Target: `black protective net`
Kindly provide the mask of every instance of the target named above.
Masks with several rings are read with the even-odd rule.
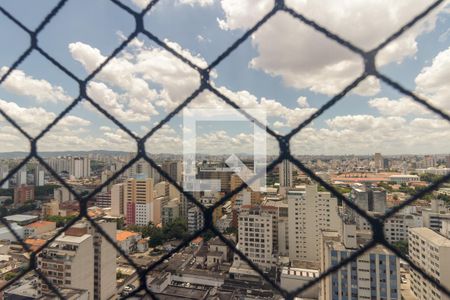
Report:
[[[450,297],[450,291],[414,263],[386,240],[383,229],[384,221],[415,201],[436,189],[450,178],[450,174],[444,176],[380,217],[376,218],[370,216],[351,201],[322,179],[291,154],[289,145],[292,138],[304,128],[326,111],[330,109],[368,76],[374,76],[389,86],[412,99],[449,122],[450,116],[434,106],[430,102],[404,87],[393,79],[379,72],[374,62],[379,52],[407,31],[423,18],[445,2],[441,0],[436,1],[373,49],[369,51],[365,51],[343,38],[286,5],[283,0],[276,0],[272,9],[205,68],[200,67],[179,53],[144,27],[144,17],[159,1],[153,0],[141,11],[136,11],[118,0],[110,1],[128,13],[135,20],[135,30],[88,76],[83,79],[76,76],[39,45],[39,36],[45,28],[66,4],[69,0],[61,0],[47,15],[35,30],[31,30],[0,5],[0,12],[29,35],[30,41],[29,47],[23,52],[0,79],[1,85],[8,77],[32,52],[36,52],[74,80],[79,85],[79,94],[44,130],[34,137],[25,131],[17,122],[0,108],[0,114],[30,142],[30,152],[23,161],[8,173],[6,177],[0,181],[0,187],[28,162],[34,158],[47,169],[49,173],[71,192],[78,201],[80,208],[79,215],[59,230],[57,234],[50,239],[36,251],[31,252],[29,266],[0,289],[5,290],[28,273],[35,272],[57,297],[64,299],[57,287],[53,285],[37,267],[36,257],[39,252],[50,244],[62,233],[82,218],[86,218],[125,259],[136,271],[140,279],[140,286],[124,298],[128,298],[144,292],[153,298],[158,299],[147,285],[146,276],[171,256],[185,247],[193,240],[209,230],[216,235],[234,252],[286,299],[293,299],[299,294],[347,264],[377,245],[383,245],[409,264],[411,268],[419,273],[441,291]],[[371,225],[373,236],[371,241],[338,264],[323,272],[316,278],[291,293],[283,289],[254,263],[248,258],[214,226],[212,213],[220,206],[248,186],[245,182],[211,206],[207,208],[185,190],[158,165],[146,151],[145,142],[205,90],[209,91],[259,126],[278,141],[280,154],[277,159],[267,165],[266,171],[270,172],[281,162],[286,159],[293,163],[296,167],[325,188],[334,196],[367,220]],[[339,93],[335,95],[307,119],[285,135],[280,135],[264,125],[243,110],[233,101],[213,86],[209,79],[211,70],[220,64],[266,22],[279,12],[284,12],[363,58],[365,67],[363,73],[355,79]],[[139,267],[87,213],[87,201],[116,179],[135,163],[143,158],[162,175],[168,182],[176,187],[188,200],[201,209],[204,215],[204,227],[196,232],[158,260],[145,268]],[[88,83],[140,33],[198,72],[201,78],[200,86],[176,108],[145,135],[141,137],[137,136],[86,93]],[[135,157],[105,182],[88,195],[82,197],[55,172],[38,153],[37,144],[49,131],[81,101],[88,101],[101,113],[129,135],[136,142],[138,151]],[[30,250],[28,246],[13,229],[9,223],[2,217],[0,221],[15,237],[25,250]],[[263,174],[256,174],[248,183],[252,182]]]

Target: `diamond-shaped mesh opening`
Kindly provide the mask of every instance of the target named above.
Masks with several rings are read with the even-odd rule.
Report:
[[[386,240],[383,230],[383,221],[417,199],[436,189],[450,178],[450,174],[440,178],[379,218],[373,218],[359,208],[339,191],[318,176],[300,160],[296,158],[290,153],[289,144],[292,137],[346,95],[368,76],[372,75],[401,93],[410,97],[415,101],[446,121],[450,121],[448,114],[437,108],[430,102],[407,89],[390,77],[379,72],[375,63],[378,53],[390,45],[422,19],[435,11],[443,1],[436,1],[394,32],[376,47],[369,51],[360,48],[348,40],[338,35],[286,5],[283,0],[275,1],[273,9],[258,21],[228,48],[206,68],[192,61],[156,35],[149,29],[144,27],[143,16],[159,2],[153,1],[147,4],[142,12],[129,8],[126,3],[115,0],[110,1],[135,19],[136,29],[129,37],[84,80],[77,78],[61,63],[42,48],[38,42],[40,34],[66,4],[68,0],[60,0],[39,24],[36,29],[30,29],[5,8],[0,7],[1,14],[13,22],[30,37],[30,44],[27,50],[19,54],[16,60],[0,78],[0,84],[4,83],[6,78],[34,51],[38,52],[50,62],[69,76],[80,86],[80,95],[34,140],[25,131],[20,132],[30,141],[30,153],[7,178],[17,171],[34,157],[79,203],[79,211],[75,218],[68,222],[52,237],[47,240],[30,257],[31,263],[29,267],[20,271],[15,278],[0,289],[3,291],[33,270],[58,298],[65,298],[62,290],[58,289],[59,281],[50,281],[40,270],[38,265],[39,257],[46,247],[54,245],[56,240],[65,236],[65,231],[83,218],[88,218],[90,224],[98,230],[98,238],[116,249],[137,272],[131,290],[125,297],[136,295],[147,295],[153,298],[157,298],[155,291],[151,287],[151,272],[164,265],[166,260],[178,254],[197,238],[210,232],[214,233],[257,273],[267,281],[284,298],[291,299],[322,279],[326,280],[337,271],[342,272],[351,272],[352,264],[358,259],[366,260],[364,254],[370,248],[383,246],[410,264],[411,268],[430,282],[443,294],[450,296],[450,291]],[[146,153],[145,141],[167,122],[202,91],[208,89],[234,108],[240,108],[237,104],[214,87],[209,80],[211,69],[224,62],[229,55],[272,17],[282,11],[286,12],[292,17],[360,56],[364,61],[364,73],[357,78],[335,95],[309,118],[297,126],[286,137],[269,132],[278,140],[280,151],[279,158],[267,166],[267,171],[272,171],[278,163],[288,160],[307,176],[319,184],[369,222],[373,235],[370,242],[332,266],[319,276],[305,285],[293,291],[286,291],[251,261],[213,225],[213,211],[234,195],[246,188],[245,184],[240,185],[235,191],[224,196],[219,202],[208,208],[204,206],[190,193],[183,191],[182,186],[162,168]],[[191,234],[175,247],[152,263],[142,268],[136,266],[131,258],[123,251],[106,231],[101,229],[101,223],[90,215],[88,209],[88,200],[99,192],[139,159],[144,159],[185,197],[187,201],[198,207],[204,217],[203,226]],[[100,106],[95,105],[95,100],[87,97],[86,89],[91,79],[121,51],[139,32],[198,72],[201,77],[201,83],[197,90],[164,119],[141,140],[129,129]],[[79,195],[38,153],[37,141],[41,138],[83,98],[87,98],[99,111],[137,141],[138,151],[136,157],[115,173],[89,195]],[[0,112],[7,121],[20,130],[20,125],[2,108]],[[4,217],[0,220],[12,234],[16,233]],[[27,252],[30,248],[19,235],[14,235]],[[249,114],[245,116],[253,120]],[[7,180],[2,179],[2,184]]]

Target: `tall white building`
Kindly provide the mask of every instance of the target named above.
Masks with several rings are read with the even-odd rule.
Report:
[[[119,183],[112,186],[111,191],[111,215],[117,217],[122,216],[126,217],[126,206],[124,192],[124,185],[123,183]]]
[[[383,155],[382,157],[381,153],[375,153],[374,156],[374,165],[375,169],[379,170],[383,169],[384,166],[383,161]]]
[[[74,195],[66,188],[64,187],[60,187],[55,189],[54,188],[53,194],[54,200],[58,201],[60,203],[76,200],[75,199]]]
[[[46,248],[38,254],[38,267],[57,288],[66,287],[88,291],[89,295],[89,299],[97,299],[101,300],[114,299],[116,296],[116,252],[114,248],[90,223],[85,222],[81,222],[74,225],[65,232]],[[99,219],[97,223],[108,235],[114,239],[116,235],[116,223],[110,223]],[[39,288],[44,295],[51,294],[51,290],[42,282]]]
[[[400,300],[400,266],[399,259],[392,253],[380,245],[377,245],[360,256],[354,261],[342,267],[336,272],[325,278],[321,283],[320,299],[325,300],[364,299],[368,300],[373,299]],[[342,228],[340,233],[336,231],[322,231],[321,268],[321,272],[325,271],[351,255],[355,251],[370,240],[371,236],[366,233],[356,231],[356,224],[343,224]]]
[[[414,263],[428,274],[439,282],[448,289],[450,289],[450,240],[446,237],[428,228],[423,227],[421,228],[414,228],[410,229],[409,240],[409,256]],[[431,300],[446,299],[450,299],[446,295],[438,290],[436,286],[427,281],[423,276],[411,268],[410,271],[411,285],[411,289],[415,296],[420,300],[431,299]]]
[[[2,165],[0,165],[0,180],[4,179],[4,178],[8,175],[9,169],[8,165],[4,164]],[[6,181],[0,188],[4,188],[5,189],[9,188],[9,181]]]
[[[89,223],[86,223],[89,232],[93,237],[94,259],[94,299],[105,300],[114,299],[116,296],[116,269],[117,265],[116,260],[117,254],[115,248],[101,235],[99,231]],[[116,236],[116,228],[117,224],[114,222],[107,222],[103,220],[96,220],[97,223],[114,241]]]
[[[279,166],[279,176],[280,192],[281,194],[285,194],[287,189],[288,189],[294,186],[292,172],[292,163],[288,160],[283,160]]]
[[[384,213],[387,207],[386,202],[386,192],[384,189],[375,187],[367,186],[363,184],[354,184],[352,188],[350,195],[351,200],[356,204],[362,209],[366,211]]]
[[[440,231],[442,227],[442,220],[450,220],[450,211],[445,205],[444,201],[436,199],[431,199],[431,207],[422,211],[423,219],[423,226],[431,229],[436,231]]]
[[[408,240],[408,236],[409,228],[422,227],[423,225],[423,220],[422,215],[404,212],[400,212],[385,220],[384,225],[384,233],[386,238],[388,242],[392,243],[404,240],[404,241]],[[369,222],[363,217],[357,214],[355,220],[356,218],[357,230],[371,230],[371,226]],[[381,217],[383,214],[379,213],[368,212],[368,215],[375,217]]]
[[[27,183],[27,173],[26,166],[24,166],[17,172],[16,183],[17,186],[26,185]]]
[[[136,177],[147,178],[152,178],[154,183],[157,183],[161,181],[161,177],[157,170],[152,167],[148,162],[142,159],[141,159],[131,166],[126,172],[127,177],[131,177],[132,178]]]
[[[76,178],[86,178],[90,177],[91,167],[91,163],[89,157],[74,157],[68,156],[66,157],[59,157],[46,159],[46,161],[52,169],[58,173],[58,174],[65,173],[70,176],[74,176]]]
[[[64,233],[46,248],[39,253],[37,259],[37,266],[55,287],[66,287],[88,291],[90,300],[94,299],[94,254],[93,239],[92,235],[88,234],[86,230],[75,230],[71,228]],[[42,282],[39,287],[42,294],[47,295],[52,294],[51,290]]]
[[[34,185],[37,186],[43,186],[45,183],[45,174],[44,170],[40,165],[36,165],[34,171]]]
[[[86,178],[90,177],[90,159],[87,157],[74,157],[73,159],[72,157],[73,172],[73,176],[76,178]]]
[[[273,215],[267,212],[259,206],[253,206],[246,211],[239,214],[238,224],[238,233],[239,239],[237,248],[252,261],[262,268],[270,268],[276,262],[276,258],[274,254],[273,239]],[[239,256],[235,255],[234,258],[235,263],[240,261]]]
[[[288,192],[288,213],[289,235],[289,258],[292,260],[298,260],[318,262],[320,258],[319,254],[320,250],[320,231],[339,228],[340,224],[340,219],[338,213],[338,206],[337,199],[331,197],[330,192],[317,192],[317,185],[308,185],[304,191],[296,190],[292,190]]]

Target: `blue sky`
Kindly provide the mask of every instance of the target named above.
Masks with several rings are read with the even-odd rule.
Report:
[[[343,87],[343,82],[351,81],[358,66],[358,59],[333,45],[298,22],[290,20],[285,16],[278,16],[262,27],[260,31],[244,43],[216,68],[213,80],[215,86],[231,97],[269,111],[269,125],[283,134],[322,105]],[[434,116],[399,100],[403,96],[385,85],[375,82],[358,92],[349,94],[331,110],[314,122],[307,133],[300,134],[294,142],[296,152],[310,154],[368,154],[381,151],[388,154],[411,153],[448,153],[450,129]],[[140,35],[134,46],[130,45],[120,57],[122,61],[109,73],[95,78],[99,105],[118,108],[116,117],[141,136],[195,89],[196,77],[144,36]],[[215,0],[172,0],[159,2],[145,18],[146,28],[160,38],[172,42],[171,46],[190,55],[202,63],[211,62],[234,41],[270,7],[270,1],[263,1],[255,7],[251,1]],[[134,28],[133,18],[109,1],[70,0],[39,36],[39,45],[81,79],[87,75],[96,51],[106,57]],[[442,71],[450,60],[449,8],[442,7],[433,15],[428,17],[426,26],[420,22],[385,58],[379,69],[405,86],[427,97],[438,107],[449,109],[448,90],[443,83],[449,74]],[[28,113],[34,113],[36,120],[21,122],[32,134],[70,103],[68,99],[78,96],[78,87],[71,79],[34,51],[18,68],[26,76],[8,79],[12,84],[0,86],[0,108],[23,117]],[[325,20],[315,14],[317,4],[306,1],[292,2],[292,8],[312,12],[309,16],[350,40],[362,43],[362,47],[375,44],[423,9],[428,1],[414,7],[401,0],[392,10],[380,1],[369,1],[364,10],[356,0],[342,2],[345,12],[330,8],[324,11]],[[70,114],[75,118],[57,126],[55,133],[42,141],[40,149],[51,150],[58,141],[58,150],[71,149],[90,150],[94,148],[128,150],[129,140],[112,123],[85,104],[80,104]],[[15,24],[0,15],[0,39],[8,42],[8,47],[3,47],[0,56],[0,67],[9,67],[28,45],[28,37]],[[8,1],[1,2],[1,6],[30,28],[34,28],[58,1]],[[153,152],[167,152],[181,149],[181,116],[171,122],[161,133],[150,140],[149,147]],[[0,122],[0,139],[4,138],[0,151],[26,150],[23,139],[11,140],[12,130],[6,122]],[[18,88],[26,79],[45,80],[52,86],[48,94],[43,95],[36,82],[30,81],[30,89]],[[190,107],[222,105],[219,100],[204,94]],[[236,125],[225,128],[230,138],[240,133],[250,134],[246,126]],[[363,17],[373,12],[374,17],[385,14],[391,16],[380,24]],[[125,78],[128,64],[138,68],[153,66],[155,70],[143,69]],[[137,11],[144,0],[124,1],[128,5]],[[353,18],[353,14],[362,14],[361,20],[355,17],[355,28],[345,23]],[[179,85],[170,83],[165,77],[172,74]],[[431,134],[430,138],[413,140],[412,137]],[[148,85],[144,90],[135,87],[138,82]],[[227,149],[214,149],[211,145],[211,152],[221,152]],[[233,145],[233,151],[239,151],[239,145]],[[131,83],[125,85],[123,78],[129,79]],[[340,5],[338,1],[328,5]],[[210,128],[203,133],[212,133]],[[112,104],[113,94],[117,97]],[[418,75],[424,74],[418,82]],[[391,129],[397,127],[397,133]]]

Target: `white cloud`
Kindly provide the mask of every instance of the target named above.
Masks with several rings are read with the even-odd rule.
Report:
[[[252,42],[258,52],[258,56],[251,60],[250,66],[260,69],[273,76],[281,76],[287,85],[300,89],[305,89],[330,95],[335,94],[361,74],[363,70],[363,63],[359,57],[348,50],[285,13],[276,15],[259,29],[252,37]],[[371,49],[401,27],[425,7],[430,4],[431,0],[423,1],[418,5],[411,5],[409,0],[390,1],[386,0],[376,0],[362,1],[352,0],[342,1],[327,0],[323,1],[288,1],[289,5],[309,18],[365,49]],[[225,19],[219,21],[219,26],[224,30],[247,29],[252,26],[266,13],[271,9],[274,1],[264,0],[255,5],[251,0],[222,0],[221,4],[225,14]],[[435,26],[436,13],[431,13],[425,22],[421,22],[400,37],[380,53],[377,64],[381,66],[393,62],[401,62],[407,57],[413,57],[417,51],[416,37]],[[378,81],[372,78],[362,83],[355,92],[364,95],[375,95],[379,90]]]
[[[450,103],[448,100],[450,97],[450,88],[448,83],[450,76],[450,46],[449,48],[440,52],[433,60],[431,65],[424,67],[415,79],[416,86],[414,92],[425,97],[432,104],[448,112],[450,111]],[[376,108],[383,115],[401,116],[408,115],[422,115],[431,113],[425,107],[419,104],[408,97],[402,97],[396,100],[385,97],[380,97],[369,100],[369,106]]]
[[[302,108],[306,108],[310,106],[307,100],[307,98],[302,96],[297,99],[297,104]]]
[[[140,101],[134,98],[129,99],[127,95],[119,95],[103,83],[93,81],[89,83],[87,93],[97,103],[114,116],[123,121],[132,122],[140,122],[149,121],[151,116],[157,115],[158,113],[150,102]],[[92,108],[91,104],[86,102],[87,108]]]
[[[28,75],[24,71],[15,69],[2,84],[3,88],[10,92],[18,95],[30,97],[35,99],[39,102],[55,102],[60,101],[67,102],[73,99],[68,95],[66,93],[62,87],[53,85],[49,82],[43,79],[36,79]],[[0,68],[0,76],[6,73],[10,68],[4,66]]]
[[[450,47],[442,51],[433,59],[431,66],[428,66],[422,69],[420,73],[415,79],[416,87],[416,92],[426,96],[429,101],[438,107],[444,109],[448,112],[450,111],[450,87],[449,83],[450,73]]]
[[[108,126],[100,126],[100,128],[98,128],[102,131],[107,132],[109,132],[113,130]]]
[[[56,118],[56,114],[48,111],[41,107],[23,107],[13,102],[9,102],[0,99],[0,108],[13,119],[29,133],[33,135],[37,134]],[[57,128],[77,128],[89,126],[92,122],[76,116],[68,115],[61,119],[53,130],[57,130]],[[3,121],[3,126],[10,126],[3,118],[0,118],[0,125]]]
[[[150,0],[131,0],[133,4],[139,8],[143,9],[144,8],[150,3]]]
[[[214,4],[214,0],[175,0],[174,3],[178,5],[187,5],[194,6],[198,5],[202,7],[210,6]],[[131,0],[134,5],[141,9],[145,8],[150,2],[150,0]]]
[[[443,149],[449,148],[450,134],[450,124],[440,119],[430,118],[417,118],[410,121],[402,117],[376,117],[369,115],[348,115],[335,117],[326,121],[326,127],[322,128],[316,128],[308,127],[303,130],[293,138],[291,145],[291,150],[297,154],[368,154],[378,151],[387,154],[441,153]]]
[[[213,4],[214,4],[214,0],[178,0],[178,3],[181,4],[193,6],[198,5],[202,7],[209,6]]]
[[[145,99],[146,101],[150,101],[156,97],[157,93],[148,86],[147,82],[135,74],[134,69],[135,67],[132,61],[129,60],[122,56],[120,56],[111,60],[99,73],[96,77],[97,80],[101,80],[110,83],[110,84],[127,92],[130,97]],[[75,60],[79,61],[88,72],[91,72],[97,68],[106,58],[99,50],[81,42],[77,42],[69,44],[69,49],[72,56]]]
[[[403,116],[411,114],[418,115],[422,114],[426,114],[427,112],[422,106],[407,97],[403,97],[396,100],[392,100],[386,97],[379,97],[381,98],[376,98],[369,100],[369,106],[377,109],[382,115],[393,116]]]

